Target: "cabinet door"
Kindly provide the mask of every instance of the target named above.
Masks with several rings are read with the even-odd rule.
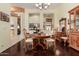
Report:
[[[71,35],[71,46],[74,47],[75,47],[75,42],[76,36],[75,35]]]
[[[76,39],[76,47],[79,51],[79,36],[77,36]]]
[[[71,33],[69,36],[69,47],[71,44]]]

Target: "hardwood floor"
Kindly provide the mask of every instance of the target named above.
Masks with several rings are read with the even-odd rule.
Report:
[[[79,56],[79,51],[78,51],[67,46],[64,46],[62,41],[62,43],[61,43],[58,41],[56,41],[56,47],[55,52],[53,47],[51,47],[47,50],[40,49],[42,48],[39,46],[37,46],[37,49],[27,51],[26,53],[24,49],[24,48],[21,47],[21,49],[19,44],[18,46],[18,43],[13,46],[2,53],[9,53],[8,57],[9,56]],[[2,54],[0,55],[2,56],[6,56],[8,55]],[[18,48],[19,49],[16,48],[17,46]]]
[[[57,42],[56,46],[60,53],[58,54],[61,56],[79,56],[79,51],[76,50],[67,46],[63,46],[63,43],[59,44],[61,43]]]
[[[23,54],[19,53],[16,55],[21,56],[19,55],[23,56],[21,55],[26,56],[79,56],[79,51],[77,51],[71,48],[66,46],[65,48],[63,45],[63,43],[58,43],[60,42],[56,41],[56,51],[53,50],[53,48],[49,48],[48,50],[39,50],[41,49],[37,50],[32,50],[25,52],[27,53],[24,52]],[[22,50],[22,52],[23,52],[23,51]]]

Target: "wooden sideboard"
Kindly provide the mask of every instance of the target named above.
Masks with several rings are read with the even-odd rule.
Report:
[[[69,46],[79,51],[79,32],[73,32],[69,34]]]
[[[55,40],[56,38],[59,42],[60,41],[60,37],[66,36],[67,35],[63,32],[56,32],[55,35]]]
[[[64,36],[65,38],[66,34],[66,18],[61,18],[59,21],[59,30],[60,30],[62,31],[57,31],[55,34],[55,39],[59,40],[57,41],[61,41],[61,39],[60,38]]]

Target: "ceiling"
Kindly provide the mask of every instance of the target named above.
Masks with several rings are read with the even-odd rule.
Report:
[[[35,4],[36,3],[12,3],[13,6],[18,6],[26,8],[35,9],[36,9]],[[52,8],[54,8],[60,5],[60,3],[51,3],[51,6],[50,4],[49,9]]]

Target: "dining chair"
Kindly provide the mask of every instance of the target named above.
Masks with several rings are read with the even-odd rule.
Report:
[[[27,33],[26,29],[23,30],[24,34],[24,38],[25,42],[24,44],[25,48],[25,51],[30,50],[34,49],[33,48],[33,42],[32,38],[31,38],[29,33]]]
[[[27,38],[26,42],[25,40],[26,44],[26,50],[32,50],[33,48],[33,42],[32,38]]]
[[[47,49],[52,48],[55,50],[56,45],[55,44],[55,39],[49,38],[47,38],[46,41],[47,45]]]

